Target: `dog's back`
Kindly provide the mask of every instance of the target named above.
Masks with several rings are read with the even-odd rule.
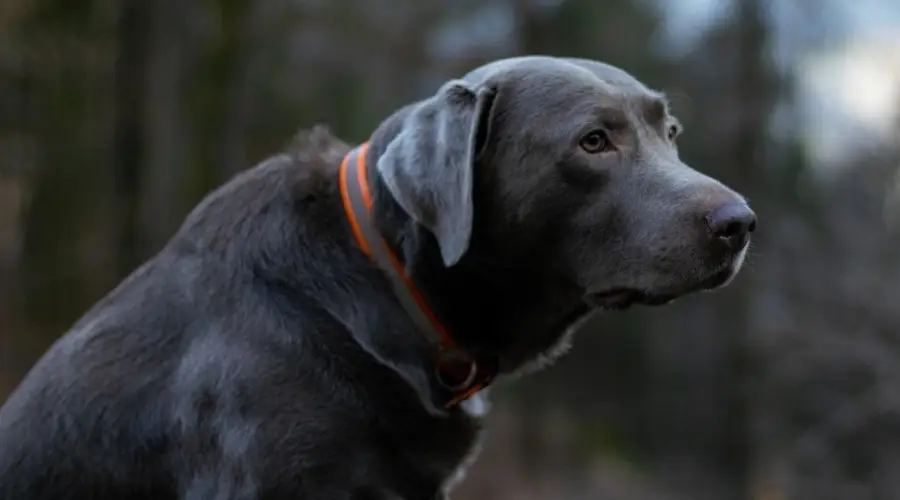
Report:
[[[206,198],[189,216],[179,234],[158,254],[103,299],[54,344],[4,405],[0,417],[0,499],[108,498],[176,498],[180,489],[202,499],[224,488],[234,491],[254,486],[249,456],[254,423],[238,419],[246,409],[228,406],[253,404],[253,387],[267,378],[278,379],[280,371],[292,362],[291,404],[302,403],[315,383],[304,384],[305,370],[296,352],[306,328],[304,322],[328,322],[298,299],[289,305],[296,315],[270,310],[291,301],[257,279],[260,273],[278,273],[279,262],[262,263],[273,246],[299,244],[304,238],[296,234],[295,196],[312,182],[310,168],[321,167],[314,161],[304,164],[282,155],[241,175]],[[197,472],[212,463],[232,460],[231,486]],[[311,404],[302,414],[310,417],[316,413]],[[321,437],[325,429],[309,429]],[[315,419],[298,418],[296,425]]]

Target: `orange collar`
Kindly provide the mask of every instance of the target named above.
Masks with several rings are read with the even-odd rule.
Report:
[[[398,300],[418,328],[428,339],[434,347],[436,352],[435,375],[439,383],[453,395],[445,405],[448,408],[455,406],[489,385],[494,376],[496,368],[487,363],[478,362],[458,347],[447,330],[429,307],[408,275],[403,265],[375,227],[371,212],[373,201],[367,180],[366,159],[369,144],[367,142],[350,151],[343,160],[340,167],[340,188],[345,212],[359,246],[387,275]]]

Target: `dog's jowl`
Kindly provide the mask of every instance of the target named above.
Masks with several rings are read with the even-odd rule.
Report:
[[[496,61],[442,86],[428,99],[408,105],[383,121],[361,145],[346,145],[320,128],[300,135],[292,148],[235,177],[198,204],[165,247],[90,310],[48,350],[0,410],[0,498],[6,500],[151,499],[440,499],[458,478],[476,450],[487,386],[562,353],[574,326],[594,311],[664,303],[689,293],[724,286],[739,271],[757,220],[741,195],[686,165],[678,155],[679,124],[662,96],[621,70],[591,60],[527,57]]]

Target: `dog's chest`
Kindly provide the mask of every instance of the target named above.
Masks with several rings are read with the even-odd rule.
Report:
[[[418,465],[430,468],[430,473],[441,486],[442,492],[447,493],[463,480],[469,467],[474,463],[481,450],[484,434],[484,419],[489,409],[489,404],[485,395],[479,394],[460,404],[459,412],[429,430],[430,438],[419,443],[428,448],[418,448],[416,452]]]
[[[444,479],[442,490],[444,494],[448,494],[454,488],[463,481],[468,470],[477,459],[480,453],[484,439],[483,421],[490,409],[490,405],[486,394],[477,394],[464,402],[459,406],[465,414],[475,425],[474,431],[469,438],[467,448],[461,457],[457,457],[454,465]]]

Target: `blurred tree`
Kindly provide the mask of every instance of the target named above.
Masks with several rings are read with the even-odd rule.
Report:
[[[122,0],[118,6],[118,17],[116,21],[116,60],[114,65],[115,89],[115,106],[113,158],[114,199],[112,212],[117,215],[115,225],[117,248],[115,263],[116,275],[126,276],[139,261],[140,228],[138,224],[138,207],[144,159],[148,152],[144,142],[146,124],[143,118],[145,109],[145,97],[149,75],[147,61],[151,50],[152,22],[157,11],[163,3]]]
[[[8,389],[40,354],[87,307],[163,244],[190,208],[211,189],[285,145],[297,128],[324,121],[349,141],[362,141],[396,106],[427,95],[442,82],[493,58],[529,53],[589,57],[618,65],[668,94],[688,130],[680,143],[684,161],[731,184],[750,198],[762,221],[746,271],[726,291],[664,307],[596,317],[577,338],[574,352],[552,369],[499,390],[495,438],[457,498],[594,498],[602,494],[621,499],[890,498],[896,494],[898,375],[896,365],[900,262],[897,231],[886,231],[884,198],[894,184],[900,151],[873,151],[853,159],[829,183],[818,180],[796,134],[794,66],[773,56],[773,47],[793,46],[793,55],[824,46],[841,19],[840,2],[732,0],[730,10],[681,55],[661,50],[661,35],[670,27],[655,0],[199,0],[191,2],[172,0],[6,0],[0,3],[0,352],[0,393]],[[787,137],[777,140],[768,134],[776,112],[787,116]],[[774,7],[796,11],[793,24],[774,18]]]
[[[106,209],[104,202],[108,186],[104,170],[109,163],[100,159],[109,147],[101,138],[111,134],[109,118],[113,107],[108,97],[114,92],[111,77],[112,31],[111,12],[107,3],[96,1],[76,6],[68,2],[45,0],[31,3],[13,32],[13,41],[21,59],[17,95],[21,113],[17,117],[21,132],[34,138],[38,153],[34,172],[29,176],[31,200],[25,213],[22,260],[17,278],[21,285],[20,303],[27,320],[40,329],[53,329],[55,335],[96,296],[99,288],[106,288],[114,275],[86,264],[94,251],[104,254],[104,228],[96,223]],[[47,339],[38,338],[32,347],[40,349],[46,346]]]

